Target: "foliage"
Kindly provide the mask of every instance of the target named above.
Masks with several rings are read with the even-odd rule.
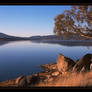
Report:
[[[92,6],[90,5],[86,6],[88,5],[76,5],[78,6],[74,5],[73,5],[70,10],[67,10],[63,11],[63,13],[56,16],[54,20],[55,22],[54,33],[59,36],[63,34],[63,35],[68,36],[70,34],[78,34],[84,37],[91,38],[92,38],[91,35],[92,37]]]

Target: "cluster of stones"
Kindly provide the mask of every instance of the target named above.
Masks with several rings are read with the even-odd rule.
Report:
[[[84,73],[90,71],[91,69],[92,63],[91,65],[92,61],[92,54],[87,54],[85,55],[80,59],[76,61],[73,60],[69,58],[64,56],[61,54],[59,54],[57,58],[57,63],[52,63],[41,65],[40,66],[41,69],[42,67],[43,71],[36,74],[35,74],[28,76],[21,76],[18,78],[13,80],[7,81],[5,82],[8,83],[8,86],[12,86],[10,85],[14,86],[15,85],[17,87],[30,87],[37,86],[37,84],[42,83],[40,82],[45,83],[46,83],[54,81],[59,75],[62,75],[67,72],[70,73],[76,72],[77,73],[83,72]]]

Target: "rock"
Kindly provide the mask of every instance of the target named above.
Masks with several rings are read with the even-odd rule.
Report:
[[[26,79],[29,86],[31,83],[32,75],[28,76],[26,76]]]
[[[59,54],[57,58],[57,66],[58,70],[60,73],[65,72],[72,69],[72,68],[75,64],[75,62],[71,59],[66,57],[61,54]]]
[[[27,87],[28,85],[27,86],[27,81],[25,76],[22,76],[17,79],[18,81],[19,79],[18,83],[18,87]]]
[[[31,79],[30,80],[30,84],[33,85],[38,84],[40,80],[40,78],[38,74],[33,74]]]
[[[40,72],[39,75],[41,78],[42,76],[45,77],[47,79],[48,79],[52,76],[48,73],[42,72]]]
[[[52,73],[52,76],[58,76],[59,74],[58,70],[57,72]]]
[[[91,59],[92,61],[92,54],[87,54],[85,55],[80,59],[79,60],[74,66],[72,71],[75,72],[80,72],[83,68],[84,66],[84,70],[85,72],[90,70],[90,64],[92,63]]]
[[[25,76],[19,76],[21,77],[17,78],[16,82],[18,85],[18,87],[30,87],[31,85],[35,85],[36,84],[40,81],[39,78],[38,74],[34,74],[29,76],[23,77]]]
[[[42,82],[49,83],[47,82],[51,82],[55,79],[52,77],[48,78],[50,79],[46,79]]]
[[[92,64],[90,64],[90,70],[92,70]]]
[[[17,85],[19,81],[25,77],[23,76],[21,76],[17,78],[15,82]]]
[[[40,65],[40,67],[44,69],[46,71],[56,70],[57,68],[57,64],[55,63],[50,63],[48,64]]]
[[[38,74],[34,73],[36,74],[31,75],[34,76],[38,76]]]
[[[50,78],[46,81],[51,82],[55,79],[51,78]]]
[[[8,80],[1,82],[0,83],[0,87],[16,87],[15,81],[17,80],[14,79],[12,80]]]
[[[45,81],[43,80],[47,80],[47,78],[43,76],[40,76],[40,80],[38,81],[43,82]]]

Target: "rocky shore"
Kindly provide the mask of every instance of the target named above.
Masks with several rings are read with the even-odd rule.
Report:
[[[57,59],[56,63],[51,63],[38,66],[43,69],[43,71],[36,74],[31,75],[27,76],[21,76],[15,79],[9,80],[2,82],[0,82],[0,87],[4,87],[8,88],[7,87],[11,88],[15,87],[19,88],[23,88],[38,87],[67,87],[71,86],[76,87],[82,87],[80,86],[85,87],[92,86],[92,63],[91,65],[92,59],[92,54],[87,54],[83,56],[83,57],[76,61],[73,60],[69,58],[64,56],[61,54],[59,54],[57,58]]]

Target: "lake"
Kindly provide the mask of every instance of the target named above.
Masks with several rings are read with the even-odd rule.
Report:
[[[0,42],[0,81],[3,81],[16,78],[22,75],[28,75],[39,72],[40,71],[42,70],[39,67],[39,65],[46,64],[52,62],[56,62],[58,54],[61,53],[66,56],[71,58],[76,61],[76,60],[80,58],[87,53],[91,53],[92,55],[92,42],[90,43],[91,42],[81,44],[81,41],[80,43],[76,43],[75,41],[75,43],[69,42],[67,44],[67,42],[63,44],[61,43],[57,44],[59,43],[39,43],[38,41],[38,43],[30,41],[19,41],[9,42],[5,41],[3,42],[4,41]]]

